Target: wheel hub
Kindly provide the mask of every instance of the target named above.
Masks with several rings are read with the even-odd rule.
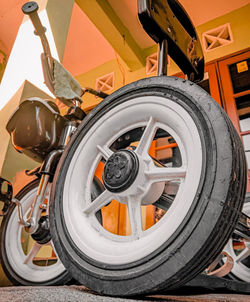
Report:
[[[137,155],[133,151],[125,149],[126,150],[120,150],[114,153],[107,161],[104,167],[103,174],[103,181],[104,185],[109,191],[114,192],[123,192],[131,186],[135,179],[138,173],[139,165],[139,161]]]
[[[44,244],[48,243],[51,239],[51,236],[49,226],[49,220],[48,216],[42,216],[39,221],[38,226],[38,228],[35,233],[34,232],[31,236],[36,242],[40,244]]]

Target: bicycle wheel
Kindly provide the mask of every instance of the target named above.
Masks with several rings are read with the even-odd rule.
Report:
[[[61,262],[56,255],[52,242],[45,244],[40,244],[33,240],[31,236],[25,232],[23,226],[18,223],[18,210],[16,204],[11,204],[7,214],[3,219],[1,227],[1,236],[0,240],[1,244],[1,263],[4,271],[11,282],[15,285],[54,285],[65,284],[72,279]],[[38,188],[39,182],[38,178],[23,188],[17,195],[16,198],[21,202],[23,210],[24,216],[27,217]]]
[[[248,241],[244,241],[238,240],[235,238],[230,238],[224,249],[233,259],[234,261],[234,265],[231,271],[228,275],[230,278],[242,281],[249,282],[250,282],[250,244]],[[246,196],[245,203],[242,211],[249,216],[250,214],[250,196]]]
[[[81,283],[99,293],[115,296],[129,296],[150,293],[163,289],[172,289],[182,285],[206,268],[222,249],[232,232],[240,212],[244,198],[245,180],[241,172],[245,167],[245,163],[242,159],[242,147],[238,144],[231,124],[223,111],[205,91],[191,82],[172,77],[155,77],[141,80],[123,87],[107,98],[90,113],[76,132],[59,164],[54,185],[50,217],[54,243],[62,261],[76,279]],[[126,225],[126,232],[122,234],[112,232],[96,219],[96,213],[106,207],[111,207],[113,201],[127,208]],[[105,189],[96,199],[91,199],[90,193],[94,177],[101,164],[104,164],[102,177]],[[162,160],[155,159],[150,150],[162,139],[167,143],[170,150]],[[153,212],[160,208],[163,213],[150,225],[145,225],[144,212],[150,206]]]

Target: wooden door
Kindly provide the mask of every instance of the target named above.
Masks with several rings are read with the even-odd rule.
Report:
[[[241,137],[245,151],[248,167],[248,178],[247,191],[250,192],[250,123],[250,52],[249,50],[241,54],[219,61],[218,64],[222,94],[222,98],[224,107],[227,113],[231,119],[234,125]]]

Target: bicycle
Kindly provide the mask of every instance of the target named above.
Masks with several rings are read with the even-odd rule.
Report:
[[[162,289],[174,289],[186,283],[206,268],[219,254],[235,230],[241,238],[249,239],[248,215],[241,213],[246,189],[246,165],[244,153],[238,134],[223,109],[201,88],[194,83],[202,80],[204,72],[204,57],[197,33],[187,14],[178,1],[152,1],[138,0],[138,10],[139,18],[145,30],[159,45],[158,76],[137,81],[121,88],[110,95],[87,88],[83,89],[51,55],[44,31],[37,14],[38,5],[31,1],[23,7],[24,13],[29,14],[43,45],[42,61],[46,84],[58,99],[70,108],[65,116],[61,116],[54,103],[32,98],[22,103],[9,121],[7,129],[11,135],[14,146],[21,152],[42,163],[41,167],[28,173],[39,176],[39,188],[28,217],[22,214],[22,206],[17,197],[13,199],[10,182],[8,191],[0,197],[5,203],[3,211],[6,217],[17,204],[19,222],[34,240],[47,243],[52,241],[56,252],[69,273],[73,278],[96,292],[113,296],[130,296],[157,292]],[[111,232],[105,225],[102,215],[103,210],[115,204],[127,209],[126,231],[118,233]],[[87,91],[104,98],[87,116],[81,108],[82,97]],[[187,80],[166,76],[167,52],[187,76]],[[159,160],[149,153],[151,146],[161,140],[167,144],[169,153]],[[161,215],[148,226],[143,222],[143,213],[149,209],[161,209]],[[27,116],[26,120],[32,120],[34,133],[24,138],[22,124],[18,122],[18,116]],[[41,112],[39,120],[42,130],[38,134],[34,114],[35,110]],[[62,75],[67,79],[67,95],[60,90]],[[52,187],[50,197],[45,198],[50,183]],[[102,175],[101,180],[96,176],[101,169]],[[2,265],[8,262],[7,253]],[[38,135],[40,142],[35,144]],[[47,129],[54,129],[53,133]]]

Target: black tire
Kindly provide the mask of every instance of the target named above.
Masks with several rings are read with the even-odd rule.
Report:
[[[48,272],[47,279],[43,277],[43,281],[39,282],[35,281],[36,277],[25,270],[25,265],[21,264],[20,270],[11,260],[11,253],[14,257],[18,257],[18,249],[14,250],[10,252],[10,248],[14,245],[8,245],[7,242],[11,237],[11,240],[15,240],[13,237],[17,234],[11,234],[8,230],[10,223],[14,223],[18,225],[17,209],[16,205],[12,203],[9,208],[6,216],[4,216],[1,226],[0,241],[1,247],[0,254],[1,260],[1,264],[6,275],[11,282],[15,285],[41,286],[54,285],[62,285],[67,283],[73,279],[63,266],[61,263],[62,269],[55,274],[54,273],[52,278]],[[38,188],[39,183],[40,179],[36,179],[30,183],[23,188],[15,197],[22,203],[31,191],[33,191],[35,196],[36,190],[34,189]],[[33,265],[33,273],[37,268],[37,274],[41,273],[39,265]],[[24,255],[24,252],[20,249],[20,253]],[[16,237],[19,237],[18,233]],[[30,236],[27,237],[30,238]]]
[[[99,293],[114,296],[129,296],[153,293],[163,289],[168,290],[176,288],[186,283],[206,268],[220,252],[231,235],[237,221],[244,200],[246,181],[245,175],[246,165],[241,144],[232,124],[218,104],[202,89],[192,82],[173,77],[155,77],[141,80],[123,87],[108,97],[95,108],[87,117],[74,135],[58,166],[52,192],[52,204],[50,210],[51,225],[53,240],[60,258],[75,279],[82,284]],[[71,208],[66,206],[70,195],[75,188],[69,186],[75,178],[73,167],[77,169],[77,158],[89,150],[95,150],[91,144],[100,144],[91,140],[91,136],[105,123],[111,127],[116,128],[119,133],[123,131],[119,121],[125,125],[129,124],[130,115],[135,114],[135,125],[140,125],[141,121],[147,113],[159,123],[163,123],[161,113],[156,110],[157,106],[166,114],[167,110],[171,111],[164,123],[163,130],[173,129],[178,132],[178,127],[182,127],[185,114],[187,130],[193,124],[199,138],[200,151],[194,147],[197,152],[197,164],[201,169],[197,182],[194,197],[185,215],[171,236],[164,238],[167,228],[161,233],[163,238],[160,247],[153,243],[147,250],[151,252],[146,254],[139,258],[138,254],[135,261],[122,261],[113,263],[108,254],[103,254],[108,260],[102,262],[97,254],[86,252],[84,240],[80,241],[75,240],[74,233],[76,229],[71,226],[68,221],[72,222],[67,210],[73,213],[76,204],[71,196]],[[173,121],[169,120],[176,107],[176,129]],[[84,167],[82,161],[78,162],[83,170],[89,168],[91,164]],[[90,154],[86,161],[92,161],[94,157]],[[79,217],[78,223],[87,223],[85,217],[81,222]],[[103,250],[96,241],[97,250]],[[109,125],[114,118],[118,123]],[[160,233],[163,224],[159,224],[158,229]],[[79,187],[79,191],[86,195],[85,191]],[[147,237],[149,233],[143,233],[143,239]],[[198,152],[202,155],[199,164]],[[188,182],[188,171],[184,182]],[[142,108],[141,118],[138,109]],[[85,180],[82,178],[83,185],[85,189]],[[127,190],[133,189],[134,183]],[[123,244],[120,253],[123,255]],[[108,139],[110,134],[104,133]],[[89,148],[83,147],[85,142]],[[137,244],[135,239],[131,244]],[[115,252],[110,248],[110,254]],[[184,206],[184,200],[180,200]],[[146,125],[150,125],[150,120]]]

